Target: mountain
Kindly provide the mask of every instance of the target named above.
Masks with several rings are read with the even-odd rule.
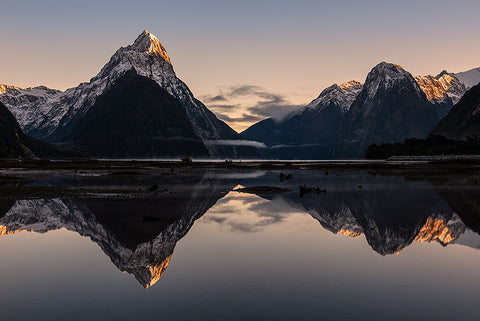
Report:
[[[480,83],[480,68],[476,68],[463,72],[456,73],[455,76],[465,85],[467,89],[469,89],[476,85]]]
[[[172,157],[180,155],[203,157],[209,157],[207,148],[195,132],[185,110],[178,101],[154,81],[131,70],[117,79],[116,83],[99,96],[94,104],[77,123],[65,139],[65,145],[83,155],[90,156],[113,158],[131,157],[135,158]]]
[[[342,131],[343,137],[340,148],[340,155],[345,158],[363,158],[366,148],[371,144],[375,143],[400,142],[407,138],[423,138],[427,136],[438,122],[439,116],[433,104],[428,101],[426,95],[420,88],[412,75],[398,65],[382,62],[373,68],[368,75],[362,90],[348,112]]]
[[[244,146],[238,146],[235,141],[241,140],[241,136],[219,119],[200,102],[194,96],[187,86],[176,76],[169,56],[159,40],[151,33],[144,31],[138,37],[133,44],[119,48],[97,75],[87,82],[62,92],[53,90],[43,87],[20,89],[9,86],[3,86],[0,98],[6,105],[19,121],[20,125],[27,133],[33,137],[51,142],[64,142],[65,138],[71,133],[78,121],[82,119],[94,104],[99,96],[116,84],[118,79],[129,71],[133,70],[140,76],[148,77],[177,100],[184,109],[196,135],[202,140],[208,151],[210,157],[228,158],[247,157],[259,157],[256,148]]]
[[[432,135],[439,135],[456,140],[463,140],[470,136],[480,136],[480,83],[467,91],[463,97],[439,123],[432,132]]]
[[[262,150],[264,157],[282,159],[332,159],[335,155],[335,149],[341,134],[342,124],[350,107],[363,87],[361,83],[354,80],[340,85],[335,84],[322,91],[320,95],[309,104],[300,110],[291,114],[281,121],[277,122],[270,118],[255,124],[241,133],[245,139],[264,142],[269,148]]]
[[[440,118],[444,117],[449,112],[453,105],[457,103],[467,90],[466,86],[457,78],[455,74],[450,74],[443,70],[439,75],[435,76],[430,75],[426,76],[419,76],[415,77],[416,82],[426,95],[428,100],[434,104],[438,113]]]
[[[62,153],[55,147],[32,138],[24,134],[15,118],[5,106],[0,101],[0,158],[17,158],[48,157],[62,156]]]

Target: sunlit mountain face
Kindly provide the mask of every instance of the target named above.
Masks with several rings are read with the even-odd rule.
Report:
[[[155,183],[162,188],[141,198],[119,199],[106,194],[95,194],[80,198],[37,198],[0,200],[0,236],[7,237],[23,232],[46,233],[61,229],[77,233],[97,244],[119,270],[133,275],[143,287],[149,288],[161,279],[171,261],[175,259],[174,250],[178,242],[185,237],[200,218],[203,224],[209,224],[232,233],[258,235],[275,226],[289,222],[292,215],[311,216],[311,224],[320,224],[318,232],[324,230],[368,244],[372,250],[381,255],[402,255],[412,243],[437,243],[443,246],[463,245],[475,249],[480,249],[480,213],[475,178],[464,175],[417,178],[408,173],[386,176],[363,172],[325,172],[291,171],[293,178],[281,182],[278,171],[225,172],[224,171],[202,171],[143,177],[96,175],[73,176],[69,174],[55,175],[29,180],[30,186],[55,185],[72,185],[76,188],[101,187],[109,183],[116,189],[130,187],[136,190]],[[299,186],[317,186],[328,189],[326,193],[299,194]],[[241,193],[242,189],[256,186],[273,186],[278,193],[263,193],[261,188],[252,193]],[[11,184],[25,184],[12,178]]]

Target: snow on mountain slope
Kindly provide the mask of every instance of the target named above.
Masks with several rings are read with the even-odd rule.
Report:
[[[96,98],[102,94],[104,90],[128,70],[135,69],[140,75],[152,78],[163,88],[177,98],[194,100],[186,87],[175,75],[167,53],[157,38],[145,30],[135,41],[132,45],[120,48],[103,68],[98,75],[94,77],[88,82],[82,83],[76,87],[68,89],[64,92],[48,90],[44,87],[21,89],[7,89],[0,98],[15,116],[26,133],[34,137],[49,140],[61,140],[63,135],[62,129],[68,126],[73,120],[84,115],[95,102]]]
[[[427,96],[427,99],[434,103],[438,104],[443,103],[449,103],[456,104],[467,90],[466,86],[454,75],[456,74],[450,74],[445,71],[441,71],[443,72],[436,76],[430,75],[424,76],[420,76],[414,77],[417,83]]]
[[[468,89],[480,83],[480,68],[475,68],[468,71],[456,73],[455,75],[466,87]]]
[[[13,87],[15,86],[0,85],[0,101],[3,102],[16,118],[24,132],[29,133],[31,129],[35,129],[38,123],[42,122],[44,116],[48,114],[53,101],[62,93],[61,91],[50,89],[44,86],[25,88]]]
[[[324,108],[330,104],[334,104],[340,107],[343,114],[346,114],[360,92],[364,86],[360,82],[354,80],[347,82],[340,85],[335,84],[323,90],[320,95],[309,104],[305,108],[300,111],[300,113],[307,109],[311,109]]]
[[[376,94],[380,89],[387,90],[392,88],[396,86],[399,82],[406,81],[413,84],[416,94],[422,98],[423,92],[413,79],[412,75],[401,66],[397,64],[389,63],[385,62],[381,62],[371,70],[367,77],[367,81],[365,82],[364,89],[367,94],[366,101],[368,101],[374,98]]]
[[[42,87],[19,89],[3,86],[0,90],[0,99],[18,119],[21,126],[27,134],[40,139],[59,143],[71,130],[75,124],[89,109],[106,89],[113,85],[117,79],[128,71],[133,69],[141,76],[145,76],[153,80],[174,97],[178,99],[185,109],[197,135],[206,141],[226,139],[240,139],[239,135],[227,125],[221,121],[200,102],[196,100],[189,88],[176,76],[169,57],[165,49],[156,37],[147,31],[143,31],[131,46],[120,47],[99,73],[88,82],[83,83],[76,87],[68,89],[64,92],[55,91]],[[218,147],[210,146],[208,151],[215,156]]]

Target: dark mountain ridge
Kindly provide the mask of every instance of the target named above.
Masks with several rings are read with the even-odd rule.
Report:
[[[37,140],[24,134],[15,118],[5,106],[4,104],[0,102],[0,158],[25,158],[48,157],[58,157],[64,154],[54,146],[48,144]]]
[[[139,76],[133,69],[118,79],[114,85],[97,98],[96,102],[76,124],[72,131],[66,138],[65,146],[87,156],[118,158],[126,157],[137,158],[189,156],[208,157],[208,150],[200,138],[196,134],[185,110],[176,99],[154,81],[146,77]]]
[[[440,121],[431,134],[440,135],[450,139],[459,140],[464,140],[469,137],[480,136],[480,83],[470,89],[465,94],[446,116]]]
[[[335,157],[336,147],[341,136],[341,127],[350,106],[362,88],[360,82],[353,81],[340,85],[335,84],[327,88],[314,100],[309,105],[278,122],[271,119],[267,119],[255,124],[240,134],[245,138],[265,143],[269,148],[262,150],[263,156],[267,158],[288,159],[330,159]]]

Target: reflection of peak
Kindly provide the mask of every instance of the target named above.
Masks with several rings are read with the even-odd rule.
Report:
[[[344,204],[337,210],[329,210],[321,207],[314,203],[315,198],[311,198],[308,200],[303,201],[304,209],[320,222],[321,225],[326,229],[336,234],[338,233],[354,237],[361,235],[363,231],[362,227],[358,223],[348,206]]]
[[[154,266],[149,266],[150,274],[151,272],[150,283],[145,287],[147,288],[155,284],[161,277],[165,271],[169,264],[171,259],[172,255],[170,255],[161,263]]]
[[[9,227],[8,226],[0,225],[0,236],[14,234],[26,231],[32,232],[32,230],[25,230],[27,229],[19,230],[9,229]]]
[[[365,175],[360,177],[356,183],[349,180],[335,179],[331,181],[332,188],[326,194],[319,197],[308,195],[301,199],[297,197],[288,195],[283,196],[298,207],[308,213],[314,218],[327,230],[335,234],[340,234],[352,237],[364,235],[367,242],[374,251],[382,255],[387,255],[399,253],[413,242],[437,242],[443,245],[452,244],[463,244],[475,248],[480,247],[480,235],[472,232],[465,224],[462,217],[456,214],[452,208],[438,194],[432,186],[425,182],[409,182],[406,189],[405,181],[397,177],[378,177]],[[365,188],[359,189],[352,189],[351,185],[361,184]],[[290,182],[286,182],[284,186],[289,187]],[[471,200],[462,203],[473,203]],[[381,186],[380,190],[374,186]],[[329,176],[328,181],[333,178]],[[308,177],[303,179],[309,181]],[[309,183],[314,184],[313,180]]]
[[[343,235],[355,238],[361,236],[362,234],[362,232],[350,230],[348,229],[343,228],[339,230],[338,233],[343,234]]]
[[[166,194],[154,200],[129,200],[125,202],[121,200],[89,200],[50,199],[22,200],[16,201],[6,213],[0,217],[0,235],[23,231],[28,231],[42,233],[63,228],[89,238],[99,246],[119,270],[132,274],[143,287],[147,288],[155,284],[161,277],[168,266],[177,242],[186,235],[196,220],[200,217],[222,197],[231,189],[230,185],[221,185],[218,181],[198,175],[181,179],[177,177],[174,183],[164,182],[168,189],[176,191],[174,195]],[[188,188],[184,188],[186,181]]]
[[[140,243],[142,239],[152,234],[151,228],[146,227],[142,230],[138,226],[135,231],[118,231],[117,221],[110,223],[90,211],[88,202],[73,201],[57,199],[52,200],[35,200],[17,201],[12,207],[0,220],[1,227],[0,234],[9,234],[22,231],[29,231],[42,233],[63,228],[76,232],[83,236],[88,237],[93,241],[98,244],[120,270],[133,274],[138,281],[146,288],[156,283],[160,278],[167,267],[176,244],[186,233],[193,224],[197,213],[184,213],[184,217],[178,219],[166,228],[162,228],[162,225],[158,225],[158,231],[152,240]],[[116,207],[113,202],[106,206],[115,211]],[[122,234],[132,234],[132,239],[128,236]],[[131,229],[130,225],[126,226],[126,230]],[[136,209],[142,212],[142,207]],[[124,221],[123,224],[133,224]]]
[[[415,238],[415,241],[420,242],[430,242],[437,241],[442,244],[446,245],[455,241],[458,237],[466,231],[466,227],[458,216],[455,213],[450,220],[440,217],[433,216],[429,217],[423,226],[420,230]]]
[[[161,262],[154,265],[148,265],[139,269],[136,271],[123,271],[126,273],[130,273],[134,274],[137,280],[147,289],[152,286],[159,281],[169,264],[172,256],[172,254],[165,259]]]
[[[396,255],[403,251],[410,243],[412,239],[417,242],[432,242],[436,241],[445,246],[449,244],[461,244],[476,248],[480,248],[480,235],[469,230],[462,221],[459,216],[453,213],[450,218],[439,215],[433,215],[427,218],[424,224],[418,228],[418,232],[410,237],[398,233],[393,229],[383,229],[373,220],[369,221],[369,228],[360,226],[351,212],[348,207],[344,207],[336,212],[329,212],[325,210],[313,209],[307,210],[313,217],[319,221],[324,228],[336,234],[342,234],[354,238],[358,237],[364,234],[363,230],[366,230],[366,237],[373,249],[383,255],[394,254]]]

